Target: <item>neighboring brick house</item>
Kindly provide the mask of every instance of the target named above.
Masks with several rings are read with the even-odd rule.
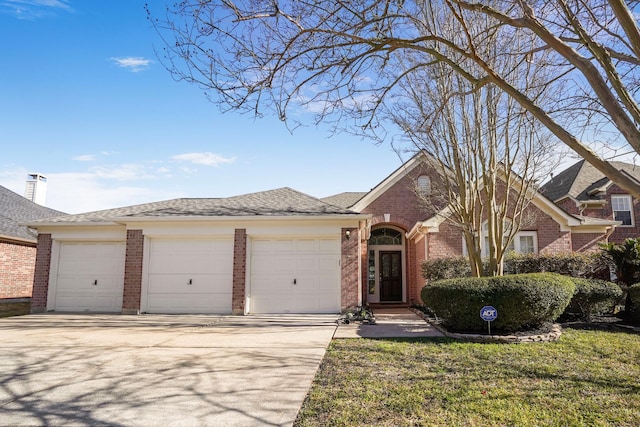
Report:
[[[608,240],[612,242],[621,242],[628,238],[640,237],[640,202],[634,198],[614,183],[592,165],[583,160],[578,162],[556,175],[540,188],[540,192],[568,213],[581,217],[599,220],[613,220],[622,222],[612,232]],[[640,167],[622,162],[610,162],[614,167],[626,174],[640,183]]]
[[[19,298],[31,297],[34,278],[34,269],[36,258],[37,234],[20,223],[55,216],[62,215],[63,213],[37,204],[11,191],[4,187],[0,186],[0,299]]]
[[[430,168],[424,153],[419,153],[368,192],[350,192],[319,199],[286,188],[220,199],[177,199],[31,222],[39,232],[32,310],[176,313],[333,313],[360,304],[411,304],[420,302],[420,291],[425,283],[420,271],[423,260],[464,255],[463,232],[450,221],[446,204],[434,202],[427,208],[418,195],[430,195],[443,186],[440,175]],[[514,240],[513,250],[526,253],[552,253],[597,250],[599,242],[605,242],[620,223],[613,218],[581,215],[535,191],[526,211],[536,220],[521,230]]]

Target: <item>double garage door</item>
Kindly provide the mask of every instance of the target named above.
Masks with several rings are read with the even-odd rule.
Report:
[[[333,238],[309,238],[275,239],[253,239],[250,245],[248,285],[249,307],[250,313],[334,313],[340,311],[340,240]],[[148,242],[148,256],[146,268],[146,281],[141,310],[151,313],[230,313],[232,308],[233,239],[170,239],[150,238]],[[125,255],[125,243],[61,243],[54,309],[58,311],[120,312],[122,308]]]

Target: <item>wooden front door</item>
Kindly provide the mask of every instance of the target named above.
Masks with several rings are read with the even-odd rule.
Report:
[[[380,251],[379,253],[380,283],[380,302],[402,302],[402,255],[401,251]]]

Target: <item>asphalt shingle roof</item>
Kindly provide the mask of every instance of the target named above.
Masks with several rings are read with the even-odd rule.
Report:
[[[147,217],[168,218],[172,217],[237,216],[301,216],[346,215],[357,213],[347,209],[327,203],[321,200],[286,187],[278,189],[225,198],[182,198],[111,209],[59,217],[39,222],[54,223],[109,222],[117,218],[138,218]]]
[[[41,219],[64,215],[64,213],[59,211],[48,208],[35,203],[16,193],[0,185],[0,235],[7,237],[36,242],[37,240],[36,233],[27,227],[19,224]]]
[[[319,199],[330,204],[344,208],[349,208],[353,206],[361,199],[369,193],[366,192],[345,192]]]
[[[564,197],[569,196],[579,200],[589,200],[595,198],[588,193],[592,190],[607,184],[610,180],[601,172],[585,160],[581,160],[558,174],[540,188],[540,192],[552,201],[556,201]],[[625,172],[635,179],[640,180],[640,166],[635,165],[622,162],[612,161],[611,164],[617,169]]]

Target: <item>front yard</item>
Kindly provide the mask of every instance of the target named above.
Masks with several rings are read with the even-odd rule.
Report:
[[[516,426],[640,426],[640,335],[632,333],[573,329],[565,329],[560,340],[552,343],[518,344],[480,344],[455,342],[447,339],[393,340],[351,339],[332,341],[296,422],[296,426]]]

